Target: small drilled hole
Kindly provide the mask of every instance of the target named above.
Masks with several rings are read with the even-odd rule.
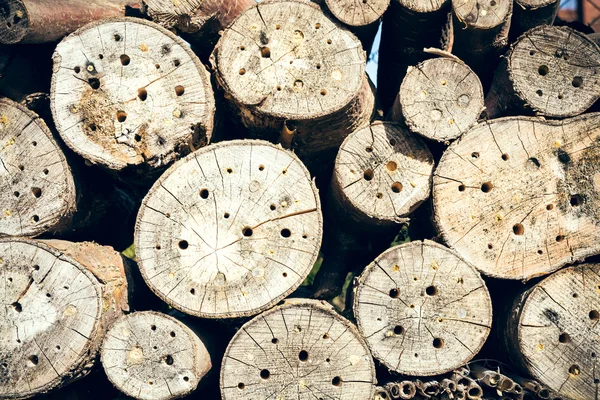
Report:
[[[365,151],[369,153],[373,151],[373,148],[370,146],[369,146],[365,148]]]
[[[79,66],[75,66],[77,67],[74,67],[74,72],[76,73],[80,73],[81,70]]]
[[[156,244],[155,248],[158,250],[162,249],[161,248],[161,245],[160,244]]]
[[[173,61],[173,65],[176,67],[180,66],[181,63],[179,59],[174,59]]]
[[[239,75],[245,75],[246,71],[244,68],[241,68],[239,71]]]
[[[578,294],[577,293],[573,293],[572,296],[574,298],[578,298]]]
[[[16,303],[12,303],[12,307],[14,308],[16,312],[22,312],[22,305],[18,302],[14,302]]]
[[[260,371],[260,377],[265,380],[270,378],[270,374],[269,370],[265,369],[264,369]]]
[[[316,64],[316,69],[320,70],[321,68],[321,64]]]
[[[199,194],[201,198],[206,199],[207,199],[209,195],[209,191],[206,189],[202,189]]]
[[[541,97],[542,95],[543,97],[543,92],[542,90],[538,90],[537,89],[536,94]]]
[[[16,191],[12,194],[14,194],[14,196],[18,198],[20,196],[20,192]]]
[[[433,343],[434,348],[440,349],[441,348],[444,346],[444,341],[440,338],[434,338]]]
[[[488,243],[487,247],[489,248],[487,249],[493,249],[493,244],[492,243]]]
[[[176,337],[176,333],[173,331],[171,331],[170,334],[171,337]]]
[[[328,333],[324,333],[322,336],[322,339],[325,340],[329,339],[330,337]]]
[[[306,362],[307,361],[309,356],[307,351],[303,350],[301,350],[298,356],[300,361]]]
[[[228,174],[234,173],[233,172],[232,168],[227,168],[226,171]]]
[[[33,365],[37,365],[39,361],[39,359],[37,355],[32,355],[28,357],[28,359]]]
[[[138,98],[143,101],[145,101],[147,98],[147,90],[145,88],[142,88],[138,89]]]
[[[88,83],[94,90],[99,89],[100,85],[100,80],[97,78],[90,78],[88,79]]]
[[[32,219],[33,219],[34,222],[39,222],[39,218],[40,219],[38,215],[33,215]]]
[[[178,244],[179,248],[184,250],[188,248],[189,247],[189,243],[185,240],[180,240]]]
[[[231,216],[230,215],[229,213],[224,213],[224,218],[227,219]]]
[[[276,344],[280,341],[276,338],[272,338],[271,341],[271,343]]]
[[[508,154],[504,153],[506,154],[502,154],[501,159],[502,157],[502,160],[506,161],[510,158]]]
[[[241,383],[238,383],[237,387],[239,388],[237,389],[243,390],[245,388],[245,384],[240,382]]]
[[[282,237],[287,238],[291,236],[291,231],[289,229],[285,228],[281,230],[281,233],[280,231]]]
[[[538,69],[538,71],[539,75],[544,76],[548,74],[549,72],[549,68],[545,65],[541,65]]]
[[[584,78],[577,76],[573,78],[572,82],[572,86],[575,87],[581,87],[583,83],[583,79]]]
[[[561,94],[559,94],[558,97],[559,100],[562,100],[563,99],[563,95]]]
[[[576,195],[571,196],[570,201],[571,206],[576,207],[580,206],[583,202],[583,200],[581,196],[576,194]]]
[[[395,298],[399,298],[400,296],[400,292],[398,288],[394,288],[389,291],[389,293],[390,297]]]
[[[543,253],[543,252],[541,249],[536,252],[540,255],[544,254]]]
[[[332,44],[332,40],[330,39],[328,39],[327,42],[327,44]]]
[[[554,208],[553,204],[549,204],[546,206],[546,210],[552,210]]]
[[[386,165],[386,169],[391,172],[393,172],[397,170],[397,163],[394,161],[389,161]]]
[[[383,198],[383,194],[381,193],[377,193],[376,196],[377,199],[381,199]]]
[[[271,204],[270,206],[270,210],[274,211],[276,209],[276,205],[275,204]]]
[[[432,296],[437,295],[438,291],[436,287],[432,285],[433,286],[428,286],[426,289],[426,293],[427,295]]]
[[[122,123],[125,122],[125,121],[127,117],[127,113],[121,110],[119,111],[117,111],[116,117],[118,122]]]
[[[565,239],[564,235],[558,235],[557,237],[556,235],[556,241],[559,242],[560,242]]]
[[[91,122],[88,126],[88,128],[91,129],[89,130],[94,132],[98,129],[97,128],[96,124],[92,123]]]
[[[320,91],[321,96],[322,95],[323,96],[327,95],[327,90],[323,89]]]
[[[183,86],[179,85],[175,87],[175,92],[177,96],[182,96],[185,92],[185,90]]]
[[[246,227],[242,229],[243,236],[248,237],[252,236],[253,232],[252,228],[248,227]]]
[[[516,235],[523,235],[524,233],[524,227],[522,224],[518,223],[513,226],[513,233]]]
[[[491,191],[493,187],[493,184],[490,182],[486,182],[482,184],[481,188],[482,192],[487,193]]]
[[[370,181],[373,179],[374,175],[374,174],[373,170],[369,169],[368,169],[364,171],[363,176],[365,180]]]
[[[240,51],[245,51],[246,47],[245,49],[245,46],[241,46],[239,47]]]
[[[404,328],[401,326],[398,325],[394,327],[394,334],[399,335],[403,334],[404,332]]]
[[[32,194],[35,196],[33,197],[40,198],[42,196],[42,192],[41,188],[35,187],[33,188],[32,189]]]
[[[33,146],[37,146],[37,142],[35,141],[33,141],[32,144]]]
[[[157,328],[156,325],[151,325],[151,329],[152,331],[156,331]]]
[[[264,165],[259,165],[258,169],[260,170],[258,171],[263,171],[265,169]]]
[[[570,342],[570,336],[566,333],[561,333],[559,337],[559,342],[561,343],[565,343],[565,344]]]
[[[47,175],[49,174],[49,170],[48,169],[44,169],[43,172],[46,176]]]
[[[131,61],[129,56],[125,54],[124,54],[120,56],[120,61],[123,66],[126,66],[130,64],[130,60]]]
[[[403,189],[403,185],[402,184],[398,182],[394,182],[391,187],[393,192],[396,193],[400,193],[402,190]]]
[[[596,310],[591,310],[588,315],[591,320],[596,320],[600,319],[600,313]]]
[[[465,185],[459,185],[458,188],[459,191],[461,192],[465,191],[466,187]]]
[[[266,46],[264,46],[263,48],[262,46],[260,53],[261,51],[261,56],[264,58],[270,58],[271,54],[270,52],[270,48]]]
[[[569,369],[569,373],[573,375],[579,375],[580,373],[580,367],[578,365],[574,364]]]
[[[165,357],[165,361],[167,365],[173,365],[174,361],[173,357],[170,355],[168,355]]]
[[[337,376],[332,379],[332,385],[339,387],[342,385],[342,381],[341,377]]]
[[[113,38],[114,38],[115,41],[119,41],[121,40],[121,36],[118,34],[114,34]]]
[[[190,290],[190,294],[195,295],[195,288],[191,288]]]
[[[528,53],[532,56],[535,55],[535,51],[532,50]]]
[[[479,158],[480,154],[477,152],[473,152],[471,155],[472,158],[477,159]]]

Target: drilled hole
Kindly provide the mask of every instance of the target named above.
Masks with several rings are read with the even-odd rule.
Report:
[[[272,338],[271,343],[276,344],[279,342],[277,338]]]
[[[173,365],[174,361],[173,357],[170,355],[168,355],[165,357],[165,361],[167,365]]]
[[[252,228],[248,227],[246,227],[242,229],[243,236],[248,237],[252,236],[253,232]]]
[[[596,310],[591,310],[588,315],[591,320],[596,320],[600,319],[600,313]]]
[[[97,128],[96,124],[92,123],[91,122],[88,126],[88,128],[91,129],[89,130],[94,132],[98,129]]]
[[[545,65],[541,65],[540,67],[539,65],[538,71],[539,75],[544,76],[548,74],[549,72],[549,68]]]
[[[381,193],[377,193],[376,196],[377,199],[381,199],[383,198],[383,194]]]
[[[48,169],[44,169],[43,172],[46,176],[47,175],[49,174],[49,170]]]
[[[119,41],[121,40],[121,36],[118,34],[114,34],[113,39],[114,37],[114,40],[118,42]]]
[[[270,210],[274,211],[276,209],[276,205],[275,204],[271,204],[270,206]]]
[[[185,90],[183,86],[179,85],[175,87],[175,92],[177,96],[182,96],[185,92]]]
[[[402,190],[403,189],[403,185],[402,184],[398,182],[394,182],[391,187],[393,192],[396,193],[400,193]]]
[[[39,218],[40,219],[38,215],[33,215],[32,219],[33,219],[34,222],[39,222]]]
[[[320,70],[321,68],[321,64],[316,64],[316,69]]]
[[[207,199],[209,195],[209,191],[206,189],[202,189],[199,194],[201,198],[206,199]]]
[[[161,248],[161,245],[160,244],[156,244],[155,248],[158,250],[162,249]]]
[[[239,71],[239,75],[245,75],[246,71],[244,68],[241,68]]]
[[[270,48],[266,46],[264,46],[263,48],[262,46],[260,53],[261,51],[261,56],[264,58],[270,58],[271,54],[270,52]]]
[[[195,288],[191,288],[190,290],[190,294],[193,295],[195,295]]]
[[[327,42],[327,44],[332,44],[332,40],[330,39],[328,39]]]
[[[369,169],[367,169],[366,171],[365,169],[363,176],[365,180],[370,181],[373,179],[374,175],[374,174],[373,170]]]
[[[143,101],[145,101],[147,98],[147,90],[145,88],[142,88],[138,89],[138,98]]]
[[[337,376],[332,379],[332,385],[339,387],[342,385],[342,381],[341,377]]]
[[[572,86],[575,87],[581,87],[583,83],[583,79],[584,78],[577,76],[573,78],[572,82]]]
[[[120,61],[123,66],[126,66],[130,64],[130,57],[128,55],[124,54],[120,56]]]
[[[320,91],[321,96],[322,95],[323,96],[327,95],[327,90],[323,89]]]
[[[537,89],[536,94],[541,97],[542,95],[543,97],[543,92],[542,90],[538,90]]]
[[[480,154],[477,152],[473,152],[471,155],[471,157],[475,159],[479,158]]]
[[[395,298],[399,298],[400,296],[400,292],[398,288],[394,288],[389,291],[389,293],[390,297]]]
[[[391,172],[393,172],[397,170],[397,163],[394,161],[389,161],[386,166],[386,169]]]
[[[574,364],[569,369],[569,373],[573,375],[579,375],[580,373],[580,367],[578,365]]]
[[[486,182],[482,184],[481,188],[482,192],[487,193],[491,191],[493,187],[493,184],[490,182]]]
[[[183,250],[187,249],[189,247],[189,243],[185,240],[180,240],[178,244],[179,248]]]
[[[577,194],[572,196],[571,195],[570,202],[571,206],[576,207],[580,206],[583,202],[583,200],[581,196]]]
[[[22,305],[18,302],[14,302],[16,303],[12,303],[12,307],[14,308],[16,312],[22,312]]]
[[[270,378],[270,371],[266,369],[264,369],[260,371],[260,377],[265,380]]]
[[[239,388],[237,389],[243,390],[245,388],[245,384],[240,382],[241,383],[238,383],[237,387]]]
[[[35,141],[33,141],[32,144],[33,146],[37,146],[37,142]]]
[[[373,151],[373,148],[370,146],[369,146],[365,148],[365,151],[369,153]]]
[[[286,272],[283,272],[282,275],[285,279],[288,275]]]
[[[543,252],[541,249],[536,252],[540,255],[544,254],[543,253]]]
[[[152,331],[156,331],[157,328],[156,325],[151,325],[151,329]]]
[[[560,242],[565,239],[564,235],[558,235],[557,237],[556,235],[556,241],[559,242]]]
[[[224,213],[224,218],[227,219],[231,216],[230,215],[229,213]]]
[[[549,204],[546,206],[546,210],[552,210],[554,208],[553,204]]]
[[[461,192],[465,191],[466,187],[466,186],[461,184],[461,185],[458,186],[458,190]]]
[[[307,351],[303,350],[301,350],[298,356],[300,361],[306,362],[307,361],[309,356]]]
[[[502,157],[502,160],[506,161],[510,158],[508,154],[504,153],[506,154],[502,154],[501,159]]]
[[[74,72],[76,73],[80,73],[81,70],[79,66],[75,66],[77,67],[74,67]]]
[[[404,328],[401,326],[398,325],[394,327],[394,334],[399,335],[403,334],[404,332]]]
[[[122,123],[125,122],[125,121],[127,117],[127,113],[121,110],[119,111],[117,111],[116,117],[118,122]]]
[[[524,227],[522,224],[518,223],[513,226],[513,233],[516,235],[523,235],[524,233]]]
[[[561,343],[565,343],[565,344],[570,342],[570,336],[566,333],[561,333],[559,337],[559,342]]]
[[[16,191],[12,194],[14,194],[14,196],[18,198],[20,196],[20,192]]]
[[[432,285],[426,288],[426,294],[430,296],[432,296],[437,295],[438,291],[436,287]]]
[[[535,55],[535,51],[533,50],[532,50],[528,53],[532,56]]]
[[[37,198],[41,197],[42,193],[42,192],[41,188],[35,187],[33,188],[32,189],[32,194]]]
[[[173,331],[171,331],[170,334],[171,337],[176,337],[176,333]]]
[[[440,349],[441,348],[444,346],[444,341],[440,338],[434,338],[433,343],[434,348]]]
[[[100,85],[100,80],[97,78],[90,78],[88,79],[88,83],[94,90],[99,89]]]
[[[28,359],[33,365],[37,365],[39,361],[39,359],[37,355],[32,355],[28,357]]]
[[[487,249],[493,249],[493,244],[492,243],[488,243],[487,247],[489,248]]]
[[[173,65],[176,67],[178,67],[181,63],[179,59],[174,59],[173,61]]]
[[[280,231],[282,237],[287,238],[291,236],[291,231],[289,229],[285,228],[281,230],[281,233]]]

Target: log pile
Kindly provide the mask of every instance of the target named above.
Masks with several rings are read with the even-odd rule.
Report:
[[[124,399],[168,400],[181,397],[231,400],[560,399],[587,400],[597,398],[600,378],[596,369],[600,348],[600,112],[600,35],[554,25],[559,0],[88,0],[0,0],[0,219],[0,281],[3,303],[0,319],[0,399]],[[367,75],[367,60],[379,58],[376,83]],[[381,42],[373,41],[380,28]]]

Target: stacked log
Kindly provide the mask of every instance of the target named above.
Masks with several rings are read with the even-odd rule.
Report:
[[[513,12],[510,30],[510,37],[512,41],[531,29],[541,25],[551,25],[554,21],[560,6],[560,1],[556,0],[515,0],[513,7]]]

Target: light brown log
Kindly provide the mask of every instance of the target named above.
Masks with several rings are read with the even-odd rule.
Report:
[[[99,164],[113,171],[119,171],[129,167],[146,172],[164,168],[178,158],[208,143],[212,134],[214,114],[214,97],[207,72],[186,43],[159,25],[140,19],[125,18],[105,21],[88,25],[67,37],[59,44],[54,55],[54,69],[51,94],[53,114],[57,129],[66,144],[93,164]]]
[[[485,102],[489,118],[494,118],[508,114],[532,113],[552,117],[568,117],[584,113],[600,96],[600,81],[598,77],[600,70],[600,50],[596,44],[585,35],[567,27],[547,26],[540,26],[529,31],[515,42],[495,72],[494,81]]]
[[[579,266],[567,268],[555,273],[539,283],[519,297],[505,327],[505,341],[514,360],[526,372],[543,384],[558,392],[560,396],[576,400],[593,399],[598,393],[597,356],[599,341],[595,331],[598,325],[600,302],[600,264],[584,264]]]
[[[290,131],[295,131],[291,146],[304,162],[317,168],[333,159],[337,149],[347,135],[360,126],[368,124],[374,111],[374,96],[365,73],[366,57],[359,40],[348,31],[340,27],[323,14],[318,5],[300,0],[276,0],[258,4],[242,14],[223,34],[211,58],[219,82],[241,116],[243,122],[249,129],[251,137],[266,139],[273,142],[278,141],[285,123]]]
[[[313,300],[293,299],[267,311],[248,322],[236,333],[226,350],[221,369],[221,391],[223,400],[245,399],[250,400],[304,398],[333,398],[343,400],[373,398],[376,380],[373,360],[364,341],[351,323],[336,313],[330,305]]]
[[[600,114],[595,113],[561,121],[550,121],[529,117],[513,117],[494,120],[475,126],[443,154],[433,179],[433,203],[436,224],[445,242],[484,274],[505,279],[528,279],[549,273],[565,265],[600,252],[598,220],[600,213],[598,209],[600,189],[597,139],[600,135]]]
[[[2,307],[0,313],[0,353],[2,357],[0,364],[0,397],[14,399],[28,398],[60,386],[86,374],[93,365],[96,354],[94,350],[102,339],[100,327],[103,310],[101,284],[88,270],[75,260],[44,244],[24,239],[0,239],[0,272],[4,289],[2,293]]]
[[[388,249],[372,262],[359,278],[355,289],[354,312],[361,334],[365,337],[374,357],[390,370],[407,375],[424,376],[436,375],[450,371],[467,362],[479,351],[489,334],[492,311],[490,297],[484,282],[478,272],[450,249],[431,241],[415,241]]]
[[[403,81],[398,95],[390,113],[389,119],[400,122],[405,122],[411,131],[433,140],[444,142],[458,138],[469,128],[475,124],[484,108],[483,88],[477,75],[466,65],[461,61],[446,57],[441,57],[427,60],[414,67],[410,67]]]
[[[122,317],[110,328],[102,345],[101,358],[103,366],[109,380],[120,390],[127,395],[136,399],[151,400],[168,400],[183,397],[194,391],[200,381],[212,367],[209,353],[200,338],[187,326],[173,317],[154,311],[145,311],[130,314]]]
[[[40,43],[55,42],[70,33],[91,22],[113,17],[124,17],[128,8],[139,8],[139,1],[133,0],[63,0],[58,4],[52,0],[0,0],[0,43],[4,44],[27,43]]]
[[[322,216],[317,190],[307,170],[293,153],[264,141],[247,140],[243,141],[229,141],[209,146],[191,154],[171,167],[154,185],[144,200],[136,224],[135,245],[141,272],[149,286],[156,294],[172,306],[186,313],[207,318],[229,318],[253,315],[271,307],[298,287],[310,272],[317,258],[322,236]]]
[[[554,21],[560,6],[560,0],[514,0],[513,13],[509,35],[510,34],[511,41],[513,41],[524,33],[531,29],[540,25],[552,25]]]
[[[64,155],[43,120],[34,113],[19,104],[7,99],[0,99],[0,164],[0,202],[1,206],[0,223],[0,236],[36,236],[49,231],[63,231],[69,228],[73,215],[76,210],[76,190],[72,174]]]

